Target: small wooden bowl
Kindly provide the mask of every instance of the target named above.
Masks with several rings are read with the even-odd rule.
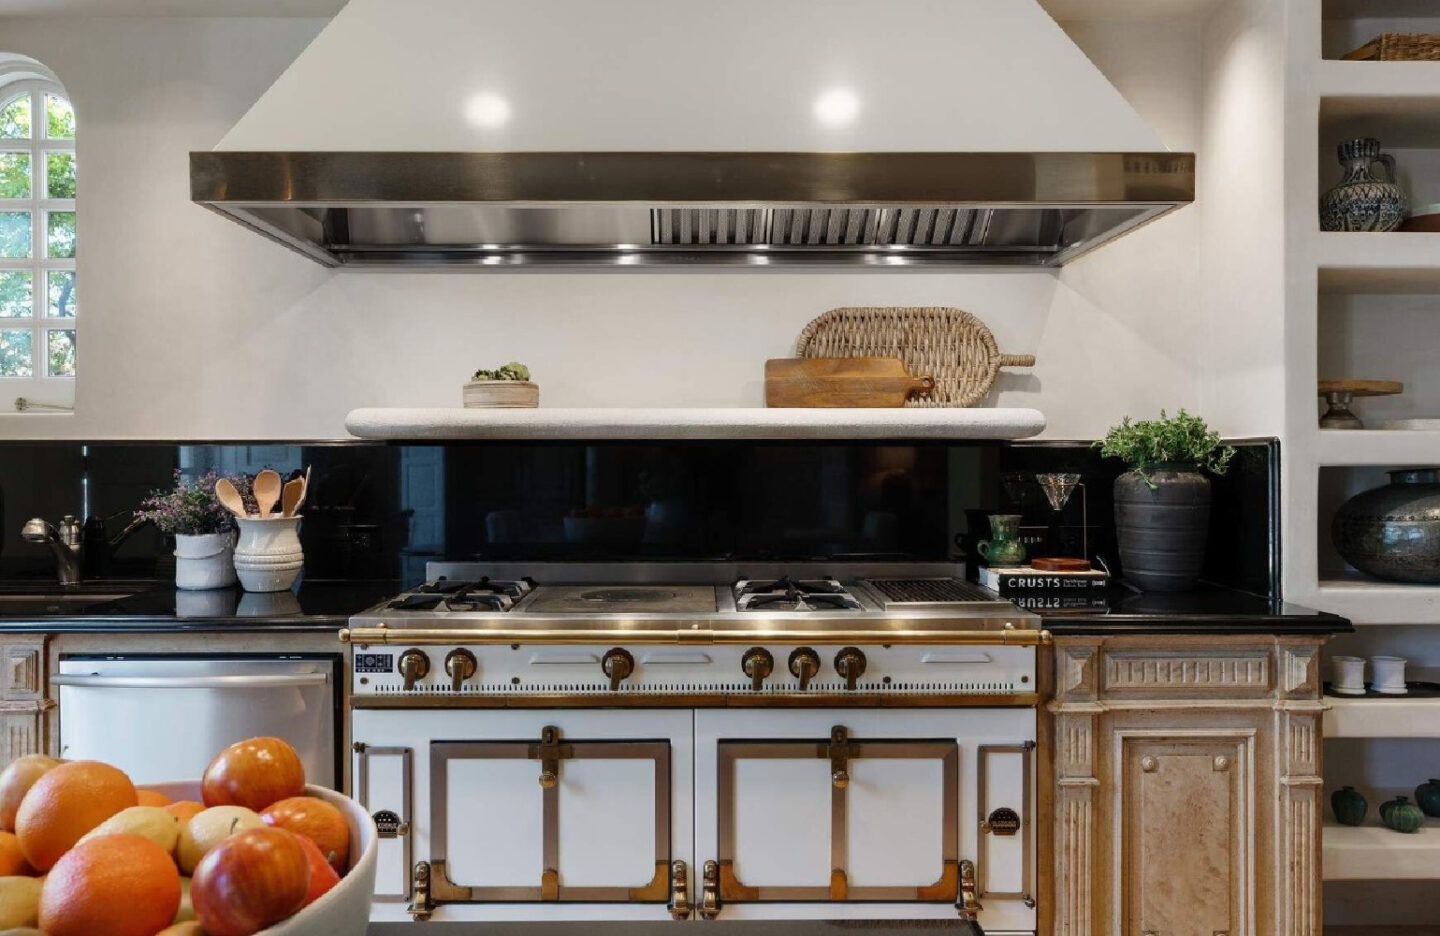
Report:
[[[463,405],[467,408],[489,408],[496,407],[519,408],[531,408],[538,407],[539,399],[539,384],[527,381],[472,381],[463,386]]]

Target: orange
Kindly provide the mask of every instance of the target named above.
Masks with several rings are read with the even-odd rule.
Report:
[[[0,829],[14,832],[16,813],[23,798],[33,784],[45,773],[62,762],[44,755],[33,754],[22,756],[14,761],[0,773]]]
[[[192,818],[206,808],[203,803],[191,800],[181,800],[162,807],[177,817],[182,828]]]
[[[16,835],[10,832],[0,831],[0,877],[25,875],[32,876],[37,872],[26,859],[20,848]]]
[[[137,790],[138,805],[145,806],[165,807],[172,804],[172,800],[163,794],[156,791],[146,790]]]
[[[301,796],[284,799],[271,805],[261,813],[261,817],[267,824],[290,831],[310,839],[318,848],[329,864],[340,874],[349,868],[349,829],[343,814],[337,807],[316,797]]]
[[[16,832],[21,850],[32,866],[41,871],[48,871],[84,834],[123,809],[137,805],[136,791],[128,777],[117,768],[95,761],[75,761],[62,764],[45,773],[31,788],[22,801],[16,819]]]
[[[151,936],[171,925],[179,905],[181,892],[179,872],[169,854],[148,839],[129,835],[111,835],[93,838],[74,847],[58,861],[42,886],[38,918],[41,930],[50,936]]]

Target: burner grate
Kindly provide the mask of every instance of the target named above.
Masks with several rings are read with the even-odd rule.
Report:
[[[918,578],[914,579],[895,579],[867,580],[867,584],[891,603],[918,604],[943,604],[977,602],[992,602],[998,600],[994,594],[981,587],[956,578]]]

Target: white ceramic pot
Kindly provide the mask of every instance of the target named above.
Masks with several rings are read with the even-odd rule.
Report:
[[[366,936],[376,875],[378,833],[372,817],[355,801],[335,791],[309,784],[305,790],[305,794],[327,800],[342,811],[350,832],[350,867],[338,884],[312,904],[290,918],[260,932],[257,936]],[[148,784],[142,788],[160,792],[174,800],[200,800],[200,784],[195,782]]]
[[[299,517],[276,517],[237,518],[239,537],[234,553],[234,565],[242,587],[249,592],[276,592],[288,589],[295,583],[304,565],[303,551],[298,535]]]
[[[1366,690],[1364,677],[1366,662],[1364,658],[1352,656],[1335,656],[1330,659],[1333,667],[1332,688],[1336,693],[1348,695],[1364,695]]]
[[[1373,675],[1372,686],[1376,692],[1389,695],[1402,695],[1408,692],[1405,673],[1407,659],[1395,656],[1373,656],[1370,661]]]
[[[233,585],[237,579],[233,557],[235,538],[234,532],[193,535],[177,534],[175,551],[176,565],[176,588],[183,590],[204,590],[224,588]]]

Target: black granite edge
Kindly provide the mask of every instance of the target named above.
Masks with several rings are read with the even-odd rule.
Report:
[[[1247,592],[1215,586],[1203,586],[1195,592],[1163,595],[1148,595],[1120,588],[1111,589],[1108,608],[1091,611],[1040,611],[1046,630],[1055,636],[1154,635],[1259,635],[1330,636],[1354,631],[1353,623],[1341,616],[1296,605]]]

